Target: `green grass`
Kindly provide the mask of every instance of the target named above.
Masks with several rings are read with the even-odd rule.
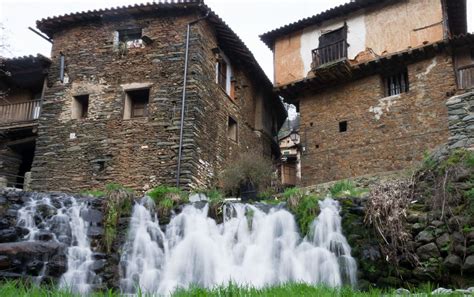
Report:
[[[330,193],[333,198],[343,197],[345,196],[358,197],[362,194],[368,192],[368,190],[366,189],[361,189],[356,187],[353,182],[347,180],[343,180],[335,183],[329,190]]]
[[[321,200],[321,197],[315,195],[309,194],[304,193],[301,189],[295,188],[286,189],[282,196],[287,203],[287,207],[290,212],[294,215],[301,234],[303,235],[310,235],[309,233],[311,225],[314,220],[319,214],[320,210],[318,201]]]
[[[336,296],[345,297],[358,297],[403,296],[401,295],[396,295],[393,290],[384,291],[377,289],[372,289],[367,292],[362,292],[346,287],[336,289],[322,286],[315,286],[293,283],[259,289],[231,284],[211,289],[206,289],[197,287],[193,287],[188,289],[179,289],[171,296],[176,297],[222,297],[241,296],[250,297],[254,296],[265,297],[281,297],[294,296],[303,297],[307,296],[330,297]],[[71,293],[66,290],[61,290],[51,286],[38,287],[25,285],[24,283],[16,281],[10,281],[8,282],[0,283],[0,296],[5,297],[48,297],[52,296],[65,297],[79,297],[79,295]],[[97,297],[110,297],[121,296],[119,292],[110,291],[92,293],[88,296]],[[414,291],[414,293],[423,294],[423,296],[433,296],[429,293],[434,289],[430,286],[424,286]],[[464,296],[459,294],[434,295],[437,296]],[[150,296],[152,295],[141,293],[138,289],[137,296]]]

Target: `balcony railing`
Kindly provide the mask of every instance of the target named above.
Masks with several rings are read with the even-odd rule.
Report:
[[[467,89],[474,88],[474,64],[458,68],[458,80],[459,88],[462,89]]]
[[[317,68],[325,64],[347,58],[347,51],[348,45],[345,39],[313,50],[312,49],[313,63],[313,68]]]
[[[41,100],[33,100],[19,103],[5,104],[0,104],[0,124],[23,122],[32,121],[38,119],[40,114],[41,108]]]

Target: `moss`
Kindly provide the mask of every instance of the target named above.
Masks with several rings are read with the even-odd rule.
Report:
[[[79,194],[83,196],[101,197],[105,196],[105,191],[96,189],[92,189],[94,190],[85,190],[80,192]]]
[[[458,149],[451,153],[449,157],[442,161],[439,166],[439,169],[441,173],[445,173],[447,169],[456,166],[460,165],[472,168],[474,168],[474,152],[466,150],[467,149]]]
[[[155,203],[159,215],[160,223],[163,222],[163,223],[167,222],[170,218],[171,213],[173,209],[177,206],[188,202],[188,194],[178,188],[164,185],[160,185],[148,191],[147,194]]]
[[[246,210],[245,215],[246,217],[249,230],[252,230],[253,219],[254,215],[254,210],[251,208],[247,207]]]

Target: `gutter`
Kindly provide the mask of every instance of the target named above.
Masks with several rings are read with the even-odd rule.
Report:
[[[183,151],[182,153],[183,139],[184,122],[185,114],[186,98],[187,76],[188,68],[189,46],[190,33],[191,26],[208,17],[210,13],[207,9],[206,15],[188,23],[187,26],[186,38],[185,53],[185,62],[183,78],[183,82],[182,103],[181,108],[180,129],[179,146],[178,155],[178,159],[176,177],[176,187],[179,188],[180,186],[181,164],[182,158]]]

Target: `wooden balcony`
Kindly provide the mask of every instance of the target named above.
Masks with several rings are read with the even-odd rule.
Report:
[[[474,88],[474,64],[466,66],[464,66],[459,68],[458,71],[458,85],[460,89],[470,89]]]
[[[22,102],[18,103],[6,104],[0,104],[0,126],[12,126],[10,125],[29,123],[33,122],[39,118],[41,109],[41,100],[32,100],[30,101]]]
[[[341,40],[334,43],[312,50],[313,63],[312,65],[314,69],[321,67],[327,64],[347,59],[347,51],[348,45],[346,40]]]

